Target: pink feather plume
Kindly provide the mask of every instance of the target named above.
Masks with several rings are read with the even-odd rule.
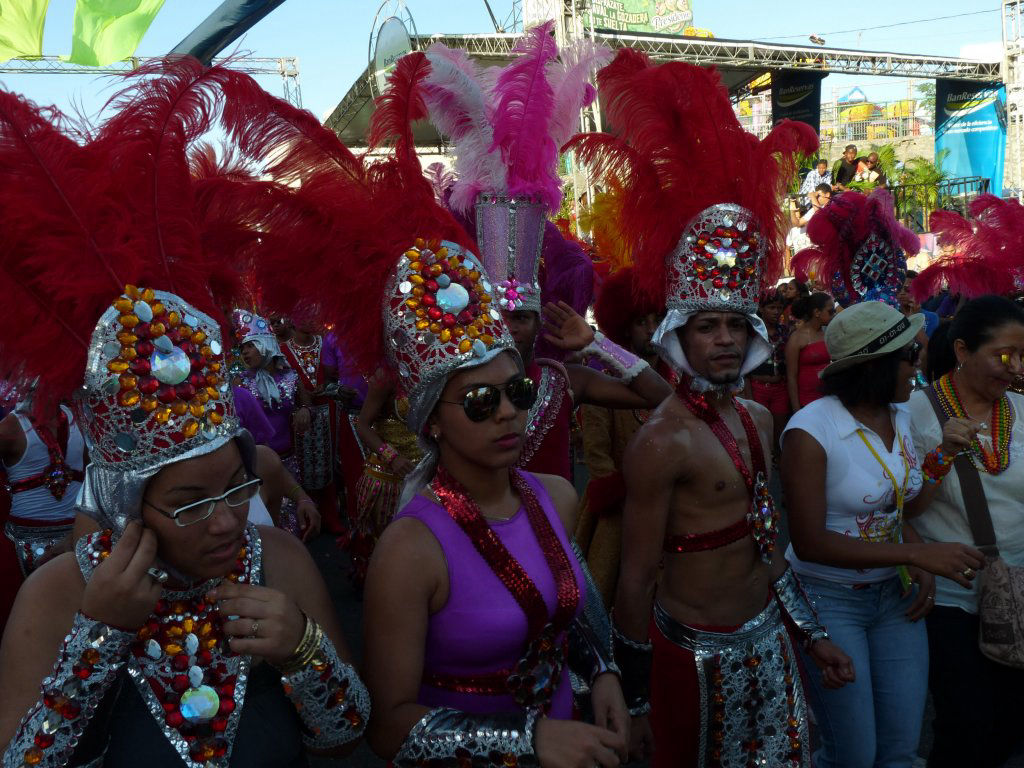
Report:
[[[530,30],[514,51],[521,55],[499,74],[495,89],[494,134],[491,149],[500,148],[505,164],[509,194],[537,197],[553,212],[560,207],[562,196],[562,182],[557,174],[558,148],[549,131],[555,107],[554,90],[548,79],[548,67],[558,57],[558,47],[552,35],[553,20]]]
[[[450,49],[438,43],[431,46],[426,53],[432,68],[423,83],[424,98],[432,121],[439,131],[452,142],[455,156],[454,170],[458,178],[452,189],[450,204],[455,211],[464,212],[471,208],[478,194],[486,190],[501,194],[506,194],[505,171],[499,153],[492,153],[493,133],[491,117],[493,111],[488,78],[464,51]]]
[[[551,119],[549,132],[557,147],[561,148],[580,128],[580,110],[592,103],[597,94],[596,87],[589,82],[595,71],[610,61],[612,56],[611,49],[588,39],[583,39],[562,50],[558,61],[553,65],[549,76],[554,92],[554,109]]]

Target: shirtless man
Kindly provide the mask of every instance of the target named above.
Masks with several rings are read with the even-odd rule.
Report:
[[[697,377],[684,377],[675,396],[665,401],[640,431],[625,456],[626,499],[622,565],[616,601],[617,658],[628,681],[627,704],[638,714],[644,710],[643,657],[653,655],[650,697],[651,716],[634,719],[634,752],[649,752],[653,725],[654,766],[703,766],[719,753],[722,765],[735,765],[724,758],[738,750],[753,750],[770,765],[810,765],[806,710],[792,643],[782,623],[796,629],[832,686],[854,679],[851,660],[830,641],[788,573],[782,553],[773,551],[777,522],[767,488],[772,429],[770,412],[756,402],[734,399],[732,391],[749,367],[751,327],[747,315],[739,312],[697,312],[677,331],[680,349]],[[760,696],[754,697],[749,686],[756,679]]]

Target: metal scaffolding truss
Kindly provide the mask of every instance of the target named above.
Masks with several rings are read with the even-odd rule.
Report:
[[[133,70],[144,64],[157,60],[157,58],[133,57],[102,67],[83,66],[66,61],[56,56],[44,56],[22,59],[13,59],[0,64],[0,74],[122,74]],[[233,69],[252,75],[278,75],[282,78],[285,99],[294,105],[301,107],[301,92],[298,80],[299,72],[299,63],[297,57],[232,57],[230,62]],[[215,63],[225,60],[219,58]]]
[[[735,96],[743,92],[747,84],[765,71],[781,69],[811,69],[826,73],[893,76],[921,79],[944,78],[984,82],[1001,81],[1001,63],[972,61],[965,59],[895,53],[777,45],[749,41],[624,34],[597,30],[595,38],[613,48],[628,47],[643,51],[658,61],[672,60],[719,67]],[[512,51],[521,36],[517,34],[440,34],[415,37],[415,49],[424,50],[435,42],[443,42],[447,47],[465,50],[473,58],[492,64],[500,64],[512,59]],[[364,70],[324,123],[352,146],[362,143],[372,97],[368,74]],[[426,143],[437,144],[436,137]]]
[[[915,78],[945,78],[975,81],[995,81],[1000,79],[1000,63],[980,62],[955,58],[884,52],[776,45],[751,41],[739,41],[719,39],[666,37],[650,35],[632,35],[599,31],[595,37],[613,47],[631,47],[645,52],[656,60],[684,61],[701,65],[714,65],[724,68],[759,69],[812,69],[828,73],[889,76]]]

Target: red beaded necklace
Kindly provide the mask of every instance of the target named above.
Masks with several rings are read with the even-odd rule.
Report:
[[[990,422],[993,449],[989,453],[977,438],[972,441],[971,448],[975,458],[979,459],[984,470],[989,474],[996,475],[1004,471],[1009,465],[1010,449],[1014,419],[1014,410],[1005,394],[993,404]],[[964,406],[952,374],[945,374],[940,378],[935,387],[941,407],[948,418],[970,418]]]

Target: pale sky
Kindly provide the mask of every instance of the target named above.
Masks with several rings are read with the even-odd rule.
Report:
[[[829,46],[926,54],[957,56],[965,45],[1001,41],[1001,18],[999,0],[932,0],[926,3],[894,3],[889,0],[837,0],[815,3],[802,0],[693,0],[694,25],[710,29],[717,37],[805,44],[810,33],[823,36]],[[297,56],[300,62],[300,82],[304,105],[320,118],[330,111],[366,67],[368,41],[379,0],[287,0],[233,47],[260,56]],[[2,84],[41,103],[52,103],[64,109],[77,105],[89,115],[97,110],[111,91],[111,78],[89,75],[30,75],[0,74]],[[406,0],[420,34],[494,32],[483,0]],[[167,53],[219,4],[221,0],[168,0],[140,45],[138,53],[145,56]],[[859,84],[871,100],[880,101],[907,97],[907,81],[890,78],[830,76],[823,83],[823,100]],[[68,54],[74,0],[51,0],[44,40],[44,54]],[[496,16],[504,20],[512,6],[510,0],[489,0]],[[270,75],[259,79],[271,93],[283,94],[280,78]]]

